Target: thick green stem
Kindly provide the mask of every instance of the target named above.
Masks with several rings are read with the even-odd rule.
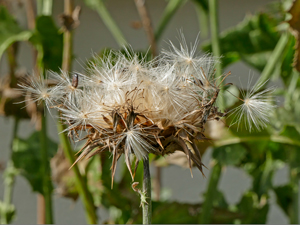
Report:
[[[204,38],[206,38],[208,35],[208,14],[200,3],[196,2],[198,3],[195,3],[196,7],[196,12],[198,17],[200,29],[200,36]]]
[[[164,32],[167,25],[174,15],[179,8],[184,5],[187,1],[185,0],[170,0],[164,11],[161,19],[158,25],[158,27],[155,33],[155,37],[156,41],[158,41],[162,35],[163,31]]]
[[[48,16],[52,15],[53,0],[37,0],[37,15],[43,15]]]
[[[52,200],[52,184],[51,179],[50,162],[48,156],[48,149],[47,136],[46,115],[42,115],[41,118],[41,122],[40,141],[41,147],[43,178],[43,195],[45,199],[45,222],[48,224],[52,224],[53,222]]]
[[[221,57],[221,53],[219,39],[219,32],[218,13],[218,0],[209,0],[209,11],[210,25],[212,44],[212,49],[214,57],[219,58]],[[218,97],[219,107],[223,111],[225,107],[225,103],[223,95],[223,90],[221,89]],[[222,67],[221,63],[216,64],[216,69],[215,78],[220,80],[220,79],[222,75]]]
[[[95,208],[92,196],[89,191],[86,183],[81,174],[77,165],[76,163],[72,168],[73,171],[75,175],[75,180],[77,189],[85,207],[87,220],[89,224],[96,224],[97,222],[96,208]],[[64,154],[71,164],[73,164],[75,160],[74,156],[74,152],[73,152],[69,141],[68,138],[65,133],[62,133],[63,129],[64,131],[64,127],[59,121],[58,124],[58,129],[60,141],[63,147]]]
[[[143,224],[151,224],[152,218],[152,208],[151,189],[151,180],[149,164],[149,159],[147,156],[147,158],[143,160],[144,175],[143,178],[143,192],[145,200],[144,202],[142,199],[143,217]]]
[[[284,51],[289,39],[289,34],[286,32],[282,34],[269,59],[261,74],[261,75],[257,83],[257,85],[258,85],[266,81],[270,78],[275,67],[278,62],[282,56],[283,52]]]
[[[220,178],[222,166],[218,163],[216,163],[213,168],[209,179],[209,183],[207,189],[207,191],[205,195],[205,200],[202,206],[200,221],[200,223],[205,224],[207,224],[211,222],[211,216],[212,212],[213,202]]]
[[[291,168],[290,169],[290,181],[291,183],[293,188],[293,192],[292,205],[290,213],[290,223],[293,224],[299,224],[299,181],[297,168],[293,167]]]
[[[104,0],[97,0],[99,1],[95,1],[92,3],[87,3],[92,9],[96,10],[106,26],[112,34],[114,38],[120,47],[123,47],[128,44],[123,34],[117,25],[114,20],[111,16],[103,1]]]

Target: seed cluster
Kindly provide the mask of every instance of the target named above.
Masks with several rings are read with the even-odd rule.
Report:
[[[112,152],[112,178],[114,176],[118,159],[124,153],[126,164],[133,179],[135,173],[131,169],[132,154],[136,157],[135,171],[139,161],[145,159],[149,153],[160,155],[170,154],[177,150],[184,152],[188,159],[190,169],[193,162],[203,174],[203,166],[196,142],[205,140],[204,131],[205,124],[210,120],[218,120],[225,115],[215,104],[219,96],[220,86],[229,73],[218,79],[214,79],[214,68],[217,60],[209,55],[201,56],[195,56],[197,43],[189,48],[182,36],[180,48],[176,48],[171,42],[170,51],[163,51],[160,56],[150,61],[129,49],[125,49],[125,53],[110,51],[104,56],[91,62],[86,74],[74,73],[71,79],[67,73],[62,72],[61,74],[50,72],[47,80],[37,80],[33,78],[20,86],[36,101],[43,100],[48,108],[56,108],[59,112],[59,116],[66,126],[65,130],[73,140],[86,140],[75,163],[85,157],[89,157],[104,151]]]

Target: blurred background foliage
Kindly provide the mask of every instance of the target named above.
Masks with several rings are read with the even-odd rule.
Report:
[[[300,133],[300,84],[299,79],[300,59],[299,55],[300,1],[283,0],[274,2],[261,12],[246,16],[243,21],[221,33],[218,32],[218,0],[191,0],[199,18],[202,36],[210,35],[211,39],[199,46],[206,53],[210,52],[221,59],[221,67],[217,68],[222,74],[229,65],[242,61],[261,73],[259,81],[279,81],[283,84],[275,91],[276,98],[281,100],[266,130],[249,133],[244,127],[237,129],[237,125],[228,126],[231,122],[231,117],[226,118],[221,126],[211,122],[206,129],[210,141],[198,142],[198,148],[204,155],[208,148],[213,148],[212,158],[214,166],[208,179],[208,185],[202,201],[196,204],[187,204],[169,201],[159,197],[160,187],[157,180],[152,190],[157,194],[153,204],[153,223],[266,223],[270,206],[269,199],[271,190],[276,194],[277,203],[292,223],[299,223]],[[80,25],[80,8],[75,7],[72,0],[65,0],[65,11],[60,18],[61,24],[57,25],[52,15],[52,0],[30,0],[24,1],[26,5],[28,29],[24,30],[20,27],[10,9],[11,0],[0,0],[0,58],[6,55],[9,66],[9,75],[1,77],[0,90],[0,112],[2,116],[14,118],[13,140],[11,144],[11,159],[7,162],[3,177],[5,193],[0,201],[0,223],[11,223],[16,215],[15,207],[12,203],[14,181],[16,176],[24,176],[28,181],[33,191],[38,193],[43,202],[40,206],[43,211],[39,217],[39,223],[54,223],[52,205],[53,187],[64,197],[73,199],[82,198],[88,224],[100,221],[95,212],[97,207],[105,207],[109,213],[108,223],[142,223],[142,218],[139,198],[131,187],[131,179],[129,173],[122,169],[119,178],[114,181],[114,188],[111,190],[111,161],[106,153],[93,158],[69,169],[70,165],[74,162],[76,150],[72,148],[65,134],[60,134],[60,144],[50,140],[47,134],[43,107],[30,102],[26,105],[14,103],[25,100],[21,93],[16,88],[19,81],[27,75],[18,71],[17,58],[19,43],[25,41],[32,44],[32,56],[35,62],[34,69],[36,75],[44,76],[46,70],[60,71],[69,71],[75,57],[72,52],[72,42],[73,30]],[[158,53],[156,47],[164,31],[179,8],[186,4],[187,0],[169,0],[157,26],[153,27],[144,1],[134,0],[142,21],[135,25],[144,27],[149,43],[150,49],[141,51],[141,55],[146,55],[149,60]],[[225,166],[234,166],[242,169],[253,178],[251,188],[245,192],[237,204],[228,204],[222,192],[218,188],[222,170]],[[127,41],[102,0],[83,0],[86,5],[96,11],[121,48],[127,45]],[[175,163],[183,167],[188,165],[181,154],[176,158],[150,156],[151,164],[159,174],[161,168]],[[35,122],[36,130],[26,139],[18,138],[17,133],[20,121],[29,118]],[[286,165],[289,169],[290,182],[282,186],[274,186],[272,181],[275,172]],[[227,111],[238,104],[228,92],[224,92],[225,99],[222,106]],[[135,180],[142,182],[142,169],[139,165]],[[236,95],[242,94],[237,88],[231,87],[230,91]],[[58,122],[58,130],[63,131],[63,125]],[[101,50],[99,54],[100,58],[107,51]]]

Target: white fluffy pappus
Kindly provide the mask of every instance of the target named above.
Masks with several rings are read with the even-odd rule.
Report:
[[[250,132],[255,129],[259,131],[267,126],[269,122],[269,119],[272,114],[274,110],[275,106],[272,101],[272,94],[276,87],[271,87],[264,89],[262,89],[267,82],[266,81],[262,83],[256,83],[249,91],[245,93],[242,89],[241,92],[243,99],[240,99],[243,103],[231,111],[230,114],[234,115],[233,121],[234,121],[232,125],[237,123],[238,127],[243,123]]]

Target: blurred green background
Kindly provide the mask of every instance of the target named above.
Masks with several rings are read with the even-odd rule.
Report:
[[[299,29],[300,1],[242,0],[168,0],[151,0],[145,1],[152,23],[158,53],[163,48],[168,48],[168,39],[177,44],[178,31],[182,29],[188,43],[193,42],[200,30],[199,51],[216,53],[213,38],[218,37],[223,73],[231,71],[232,75],[225,80],[246,88],[249,75],[254,75],[254,79],[269,80],[267,85],[277,85],[275,94],[278,108],[272,117],[269,127],[265,131],[249,133],[243,128],[238,131],[234,126],[229,128],[212,124],[207,129],[212,141],[200,145],[204,163],[208,168],[205,179],[195,167],[192,179],[188,170],[186,158],[179,154],[163,158],[151,158],[151,171],[153,179],[153,223],[270,223],[274,224],[299,223],[300,126],[299,122],[300,104],[299,73],[293,64],[297,67],[299,59],[295,50],[296,37]],[[48,181],[44,172],[47,167],[51,168],[53,188],[50,193],[53,200],[52,222],[63,224],[81,224],[93,221],[93,212],[86,210],[82,194],[76,187],[76,177],[68,169],[70,164],[64,157],[62,151],[58,150],[59,137],[57,133],[56,119],[47,114],[47,135],[54,142],[49,147],[48,164],[43,163],[39,142],[40,122],[33,123],[23,117],[29,117],[21,105],[13,104],[22,98],[10,88],[16,87],[19,77],[38,69],[46,70],[51,69],[57,71],[62,65],[64,47],[69,34],[72,38],[71,71],[84,72],[87,60],[91,59],[92,54],[101,54],[105,48],[119,49],[126,43],[130,44],[134,50],[145,52],[149,47],[149,41],[134,0],[78,0],[72,1],[52,0],[0,0],[0,78],[0,172],[2,176],[0,184],[0,223],[25,223],[49,222],[42,213],[48,212],[43,201],[47,196],[43,188]],[[87,193],[92,197],[99,223],[141,223],[141,208],[139,208],[139,197],[131,188],[130,178],[125,169],[119,166],[114,188],[110,190],[110,170],[111,160],[107,154],[79,164],[82,180],[88,188]],[[61,13],[67,14],[68,2],[73,2],[73,9],[77,6],[82,6],[78,22],[76,12],[63,22],[73,25],[71,32],[63,28]],[[225,108],[231,109],[236,103],[230,95],[226,95]],[[30,115],[40,121],[40,115],[33,108]],[[209,23],[217,18],[218,34],[211,33],[217,24]],[[238,95],[240,90],[232,88],[232,92]],[[142,172],[138,171],[137,180]],[[230,124],[230,117],[225,123]]]

